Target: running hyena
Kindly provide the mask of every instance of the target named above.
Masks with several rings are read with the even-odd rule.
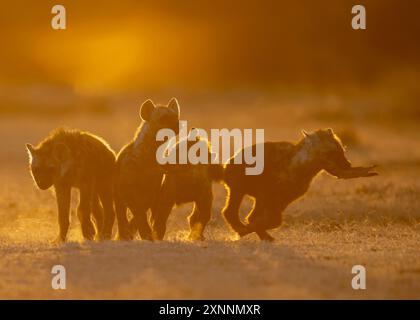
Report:
[[[160,129],[167,128],[179,133],[179,119],[180,113],[178,101],[173,97],[167,106],[155,106],[151,99],[144,102],[140,110],[140,115],[143,121],[136,133],[134,139],[121,150],[117,158],[116,200],[116,206],[119,234],[119,239],[131,239],[133,235],[130,226],[133,225],[139,232],[142,239],[152,240],[152,234],[147,217],[147,212],[154,204],[162,182],[163,174],[163,170],[156,159],[156,152],[161,142],[156,141],[156,134]],[[133,224],[128,223],[126,212],[128,207],[133,215]]]
[[[337,177],[345,179],[352,178],[373,176],[378,174],[370,171],[374,167],[351,167],[350,163],[345,156],[345,151],[339,139],[330,128],[309,134],[303,131],[304,138],[297,144],[285,142],[268,142],[264,144],[265,158],[264,172],[260,175],[245,175],[245,165],[233,164],[232,158],[225,167],[224,178],[228,192],[228,196],[223,214],[229,225],[241,236],[254,232],[258,235],[261,240],[274,240],[266,231],[280,226],[282,219],[282,213],[287,206],[295,200],[304,195],[308,189],[312,180],[322,169]],[[253,209],[246,218],[246,225],[240,221],[238,212],[242,200],[245,195],[249,195],[255,198]]]
[[[151,216],[151,221],[154,239],[158,240],[162,240],[165,234],[167,219],[172,209],[175,204],[179,205],[185,203],[194,202],[194,208],[188,219],[190,227],[190,233],[189,238],[192,240],[204,240],[203,233],[206,225],[209,221],[211,217],[212,203],[213,199],[212,186],[212,182],[221,180],[223,175],[223,167],[218,164],[211,164],[211,154],[210,147],[207,140],[199,139],[199,141],[184,141],[187,145],[188,152],[193,144],[198,150],[207,150],[207,164],[203,163],[191,164],[169,164],[164,166],[166,174],[159,193],[159,200]],[[177,155],[179,151],[179,143],[168,153],[173,152]]]
[[[59,234],[56,240],[58,242],[64,242],[68,231],[71,191],[73,187],[80,190],[80,201],[77,212],[81,223],[83,237],[91,241],[95,235],[95,228],[91,219],[92,212],[96,227],[96,234],[98,239],[110,239],[115,216],[113,200],[113,181],[115,169],[115,154],[104,140],[86,132],[59,129],[52,133],[36,147],[30,144],[26,145],[29,154],[31,173],[36,184],[41,190],[45,190],[54,185],[58,207]]]

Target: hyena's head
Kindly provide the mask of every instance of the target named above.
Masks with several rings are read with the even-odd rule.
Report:
[[[338,173],[351,167],[351,164],[345,156],[345,150],[338,136],[334,133],[332,129],[321,129],[311,133],[307,133],[306,131],[302,131],[304,138],[304,147],[306,152],[306,156],[317,163],[320,168],[325,170],[331,174],[336,175]]]
[[[44,190],[48,189],[66,174],[70,167],[72,162],[71,154],[69,148],[64,143],[48,144],[41,144],[40,146],[36,147],[28,143],[26,146],[29,156],[30,168],[31,173],[34,180],[39,189]]]
[[[177,135],[179,132],[179,128],[180,108],[178,102],[176,98],[172,98],[167,106],[158,105],[157,107],[151,100],[145,101],[142,105],[140,109],[140,114],[141,118],[145,121],[154,132],[157,132],[161,129],[165,129],[165,128],[173,130]]]

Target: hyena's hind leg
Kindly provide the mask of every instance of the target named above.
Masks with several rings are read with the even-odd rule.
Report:
[[[248,231],[249,233],[256,232],[260,239],[266,241],[272,241],[276,240],[267,232],[267,230],[276,228],[280,226],[282,222],[282,212],[279,208],[275,203],[258,198],[256,198],[253,208],[246,218]]]
[[[226,204],[222,211],[223,216],[230,227],[241,236],[249,233],[246,227],[240,220],[239,214],[239,210],[244,194],[231,188],[227,187],[228,195],[227,194]]]
[[[135,201],[133,203],[129,205],[129,208],[133,215],[133,220],[132,220],[135,224],[142,240],[153,240],[152,235],[152,231],[149,224],[147,215],[148,209],[149,209],[147,205],[141,202]]]
[[[158,198],[152,207],[150,220],[152,229],[153,239],[156,240],[163,240],[166,232],[167,221],[170,214],[175,204],[174,192],[172,191],[170,186],[165,182],[160,189]]]
[[[113,227],[115,220],[114,199],[113,194],[113,186],[109,184],[105,184],[100,187],[99,192],[100,199],[103,207],[104,217],[103,227],[102,232],[102,238],[108,240],[112,238],[112,233]]]
[[[274,241],[274,238],[270,235],[268,233],[261,225],[264,220],[265,206],[262,200],[255,199],[254,205],[250,212],[245,219],[247,224],[248,233],[256,232],[261,240],[270,241]]]
[[[151,219],[150,219],[152,230],[153,240],[163,240],[166,232],[167,221],[170,214],[174,205],[175,205],[175,201],[167,199],[167,200],[161,203],[157,207],[152,208],[151,213]]]
[[[208,222],[210,221],[211,217],[212,202],[213,198],[211,190],[210,192],[194,203],[194,208],[191,215],[188,218],[190,229],[189,240],[204,240],[204,235],[203,237],[204,230]]]
[[[82,233],[83,237],[87,240],[93,240],[95,235],[95,229],[91,219],[91,215],[92,201],[93,197],[92,188],[88,187],[80,188],[80,201],[78,206],[77,213],[79,219],[81,223]]]
[[[93,196],[92,203],[92,213],[94,222],[96,229],[96,236],[98,240],[101,240],[103,237],[104,216],[104,214],[102,206],[100,202],[99,196],[97,194]]]

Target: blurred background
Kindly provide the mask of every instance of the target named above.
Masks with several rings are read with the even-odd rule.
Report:
[[[420,5],[412,1],[363,1],[367,14],[367,30],[353,30],[351,26],[353,1],[313,0],[283,1],[121,1],[115,2],[71,0],[59,2],[66,7],[67,30],[53,30],[51,25],[53,1],[17,1],[3,1],[0,16],[0,33],[3,43],[0,53],[0,118],[3,150],[0,157],[7,162],[27,162],[22,144],[28,140],[35,143],[56,126],[68,126],[92,131],[104,137],[118,151],[131,137],[140,120],[137,116],[140,104],[149,97],[158,103],[165,103],[174,95],[180,100],[183,118],[193,126],[208,128],[265,128],[267,140],[298,140],[300,130],[329,126],[337,130],[346,144],[358,149],[358,154],[371,161],[373,154],[388,153],[385,161],[417,163],[420,158],[417,127],[420,116],[420,92],[418,88],[420,77],[420,22],[417,16]]]
[[[0,0],[0,251],[5,253],[0,260],[0,297],[84,297],[207,298],[345,298],[418,298],[420,279],[419,239],[420,235],[420,34],[420,1],[374,0],[271,0],[172,0],[136,1],[62,0],[58,1]],[[175,95],[181,104],[181,118],[188,121],[188,127],[215,128],[264,128],[266,140],[295,141],[301,138],[301,129],[333,128],[348,148],[347,155],[354,165],[377,164],[380,175],[370,179],[338,180],[321,173],[305,197],[287,208],[283,226],[272,233],[279,241],[273,245],[260,245],[254,237],[235,242],[220,215],[227,194],[221,184],[214,184],[213,217],[206,231],[207,242],[193,245],[185,241],[188,230],[187,216],[192,205],[175,208],[168,222],[167,242],[157,245],[143,242],[96,244],[83,243],[75,211],[77,196],[73,202],[69,247],[53,249],[47,244],[57,233],[56,201],[53,193],[37,190],[29,173],[25,142],[36,144],[55,128],[62,126],[90,131],[103,137],[117,153],[132,138],[139,123],[139,107],[146,98],[165,105]],[[58,260],[70,270],[71,289],[60,293],[51,291],[50,267]],[[361,264],[368,266],[369,288],[363,294],[349,288],[350,265]],[[67,29],[58,31],[51,28],[51,8],[58,3],[67,9]],[[351,8],[356,4],[363,4],[367,12],[367,30],[353,30]],[[248,198],[240,210],[243,216],[249,212],[252,203]]]
[[[173,96],[179,97],[183,118],[200,127],[252,127],[265,128],[267,139],[297,139],[302,128],[309,130],[322,126],[331,126],[339,131],[348,144],[361,142],[363,133],[378,128],[387,130],[372,137],[374,145],[389,143],[383,148],[395,150],[400,144],[404,132],[408,132],[407,141],[417,141],[416,130],[420,116],[420,93],[418,86],[420,75],[420,22],[417,16],[420,5],[411,1],[363,1],[367,12],[367,30],[355,31],[351,27],[353,1],[313,0],[283,1],[123,1],[113,2],[72,0],[60,2],[67,10],[67,30],[53,30],[51,25],[53,1],[3,1],[0,16],[0,33],[3,43],[0,53],[0,115],[4,147],[0,157],[11,159],[10,147],[16,150],[18,160],[26,160],[21,146],[25,139],[36,142],[57,126],[77,127],[101,133],[117,151],[131,136],[139,122],[138,109],[143,100],[150,98],[164,104]],[[401,147],[403,154],[411,157],[418,145]]]

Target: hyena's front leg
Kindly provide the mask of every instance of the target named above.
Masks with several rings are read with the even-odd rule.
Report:
[[[104,218],[104,213],[99,198],[97,194],[93,196],[92,203],[92,213],[94,220],[96,228],[96,235],[98,240],[104,239],[103,238]]]
[[[115,220],[115,216],[116,216],[114,208],[113,189],[112,185],[103,185],[100,189],[100,198],[103,206],[104,212],[103,238],[109,240],[112,236],[112,231]]]
[[[163,184],[157,200],[152,208],[150,220],[151,224],[153,239],[156,240],[163,240],[166,232],[166,227],[168,218],[170,214],[175,203],[174,195],[170,188],[167,184]]]
[[[265,207],[264,202],[260,199],[256,198],[253,207],[250,212],[245,219],[246,222],[247,232],[242,234],[242,237],[250,233],[256,232],[260,239],[268,241],[272,241],[275,239],[270,235],[269,235],[262,225],[264,225],[265,221],[265,216],[264,218],[265,211]]]
[[[89,185],[89,187],[84,187],[80,188],[80,202],[77,210],[77,214],[79,219],[81,223],[82,232],[83,236],[86,240],[93,240],[95,233],[95,229],[91,219],[91,213],[93,194],[92,189]]]
[[[190,226],[190,231],[189,240],[204,240],[204,235],[203,237],[204,230],[211,217],[212,200],[213,198],[211,189],[210,192],[195,202],[194,208],[192,214],[188,218]]]
[[[56,243],[65,242],[69,226],[70,202],[71,192],[71,188],[69,185],[61,184],[56,184],[55,187],[55,191],[58,209],[59,234],[54,242]]]
[[[129,226],[129,222],[127,218],[127,207],[122,197],[118,195],[116,195],[115,200],[115,208],[117,220],[118,230],[118,237],[117,235],[118,240],[132,240],[134,236],[130,230]]]

